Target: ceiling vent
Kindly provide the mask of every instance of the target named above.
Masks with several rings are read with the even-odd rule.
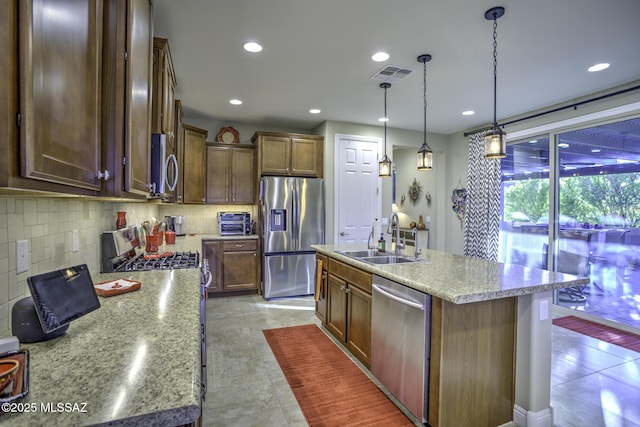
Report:
[[[372,74],[371,79],[378,80],[383,82],[396,83],[404,79],[411,74],[413,70],[392,65],[387,65],[379,70],[373,75]]]

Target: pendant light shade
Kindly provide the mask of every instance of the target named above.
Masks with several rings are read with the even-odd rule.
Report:
[[[492,129],[487,132],[485,136],[485,157],[491,159],[497,159],[506,157],[506,135],[499,127],[496,116],[497,94],[497,20],[504,15],[505,11],[504,7],[495,7],[485,11],[485,19],[493,21],[493,55],[494,77],[494,95],[493,120]]]
[[[433,152],[427,143],[426,112],[427,107],[426,88],[426,63],[432,59],[431,55],[427,54],[423,54],[417,58],[418,62],[423,62],[423,96],[424,116],[423,143],[417,153],[417,170],[431,170],[433,166]]]
[[[383,158],[379,162],[379,177],[390,177],[391,175],[392,163],[390,159],[387,155],[386,148],[387,123],[388,119],[387,114],[387,89],[392,85],[389,83],[381,83],[379,87],[384,89],[384,148],[384,154]]]

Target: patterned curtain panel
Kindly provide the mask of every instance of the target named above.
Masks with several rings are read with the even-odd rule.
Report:
[[[464,255],[496,261],[498,260],[500,217],[500,159],[485,159],[484,154],[484,139],[485,131],[469,136],[469,148],[467,186],[467,203],[464,221]]]

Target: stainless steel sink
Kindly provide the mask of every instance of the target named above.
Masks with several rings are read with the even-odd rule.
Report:
[[[384,255],[386,256],[361,257],[357,258],[358,260],[369,263],[374,264],[388,264],[409,263],[416,262],[416,260],[408,257],[393,255]]]
[[[377,251],[378,250],[373,249],[371,250],[351,250],[335,251],[339,254],[355,258],[369,257],[386,256],[386,254],[382,254]]]

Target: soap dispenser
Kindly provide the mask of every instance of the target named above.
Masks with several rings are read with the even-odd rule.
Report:
[[[380,238],[378,241],[378,252],[382,252],[381,253],[385,252],[386,248],[386,243],[384,239],[384,234],[382,233],[380,233]]]

